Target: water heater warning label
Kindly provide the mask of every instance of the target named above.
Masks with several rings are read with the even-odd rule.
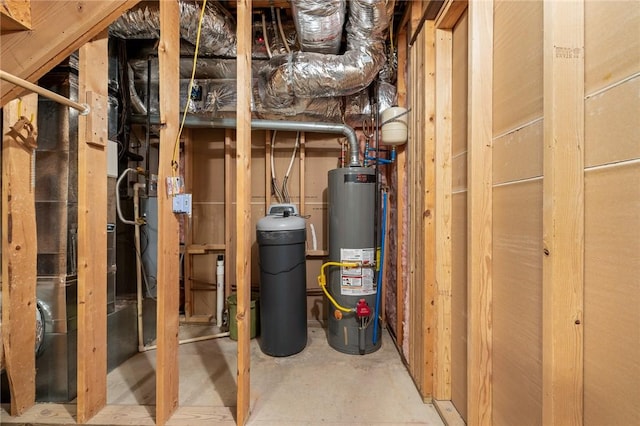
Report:
[[[374,268],[370,266],[360,266],[356,267],[341,267],[341,295],[361,296],[375,294],[376,290],[374,283]],[[359,249],[343,249],[341,251],[341,262],[356,262],[363,265],[373,265],[375,258],[375,251],[373,248]]]

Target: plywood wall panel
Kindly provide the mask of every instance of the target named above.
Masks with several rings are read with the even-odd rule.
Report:
[[[584,419],[587,426],[640,424],[640,163],[630,163],[616,167],[589,171],[585,175],[585,344],[584,352],[585,364],[584,378],[585,388]]]
[[[225,231],[224,226],[224,202],[199,202],[195,201],[193,204],[193,211],[191,223],[192,229],[192,244],[224,244]]]
[[[494,398],[493,419],[494,425],[540,425],[542,421],[542,240],[542,179],[494,187],[493,193],[493,213],[494,217],[493,240],[493,313],[494,317],[493,340],[493,386]]]
[[[452,51],[453,59],[452,78],[454,83],[452,89],[452,119],[454,124],[452,128],[452,153],[453,157],[459,154],[467,151],[467,88],[468,84],[467,80],[468,58],[468,13],[465,11],[458,22],[453,31],[453,44]]]
[[[515,181],[540,176],[542,175],[543,163],[543,120],[539,120],[525,127],[495,139],[493,147],[493,162],[494,166],[493,175],[493,183],[496,184]]]
[[[193,198],[193,202],[204,201],[209,201],[224,202],[224,129],[192,129],[192,149],[193,155],[192,174],[193,184],[192,182]]]
[[[640,72],[640,2],[634,1],[585,1],[585,93],[588,95],[592,93]]]
[[[543,1],[506,1],[496,1],[494,15],[494,77],[493,81],[494,93],[494,121],[493,125],[494,135],[501,135],[542,116],[543,63],[542,48],[542,23]]]
[[[454,192],[466,189],[467,187],[467,163],[468,159],[466,151],[453,157],[452,162],[452,191]]]
[[[451,359],[452,401],[462,417],[466,420],[467,404],[467,290],[467,212],[466,192],[453,194],[452,203],[452,284],[451,307],[452,316],[451,331],[452,338],[451,347]]]
[[[585,102],[585,166],[587,167],[622,161],[635,158],[640,158],[640,143],[638,139],[640,132],[640,75],[631,80],[588,98]]]

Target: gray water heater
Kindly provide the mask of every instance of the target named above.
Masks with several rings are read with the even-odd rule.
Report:
[[[357,262],[364,266],[353,268],[331,266],[328,270],[328,290],[339,304],[345,307],[354,308],[362,299],[374,313],[377,288],[375,262],[376,254],[375,221],[376,176],[374,169],[361,167],[349,167],[331,170],[328,175],[329,187],[328,201],[329,207],[329,261],[334,262]],[[328,343],[335,349],[346,354],[364,354],[373,352],[380,348],[381,340],[373,344],[373,313],[366,326],[362,328],[355,312],[338,313],[330,301],[328,307]],[[380,336],[380,322],[376,322],[378,330]]]

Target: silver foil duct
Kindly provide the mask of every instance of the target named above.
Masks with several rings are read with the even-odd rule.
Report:
[[[330,54],[337,54],[340,49],[346,10],[346,4],[345,0],[291,0],[291,5],[295,24],[299,39],[301,50],[309,52],[314,52]]]
[[[342,55],[334,55],[309,52],[298,52],[273,57],[259,74],[259,86],[262,103],[269,108],[284,108],[294,103],[295,98],[334,97],[351,95],[367,87],[374,79],[385,62],[385,40],[392,13],[394,1],[378,0],[350,0],[349,5],[349,21],[347,25],[347,51]]]
[[[211,1],[207,3],[202,25],[200,47],[200,54],[207,56],[223,56],[236,57],[236,40],[235,23],[229,12],[216,2]],[[159,7],[158,3],[150,4],[145,3],[130,10],[124,14],[110,26],[109,31],[111,36],[128,39],[155,39],[160,37]],[[181,37],[192,44],[196,44],[197,30],[201,8],[200,3],[180,0],[180,29]]]
[[[362,127],[363,121],[370,118],[372,114],[376,110],[373,110],[368,89],[346,97],[345,102],[344,123],[354,128],[358,128]],[[397,92],[396,87],[392,84],[384,82],[379,82],[377,90],[377,112],[381,113],[386,109],[397,104]]]

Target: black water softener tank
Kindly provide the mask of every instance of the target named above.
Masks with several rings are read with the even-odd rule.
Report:
[[[259,247],[260,285],[260,347],[265,354],[279,357],[293,355],[303,350],[307,342],[306,283],[306,255],[305,251],[306,229],[305,220],[299,216],[294,204],[277,204],[270,207],[268,215],[257,222],[257,240]]]

